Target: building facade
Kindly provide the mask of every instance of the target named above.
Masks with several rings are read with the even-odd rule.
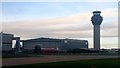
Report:
[[[0,47],[2,48],[0,48],[3,52],[7,52],[12,50],[13,40],[17,42],[15,42],[15,47],[16,51],[19,51],[20,49],[20,37],[14,37],[14,34],[10,34],[1,32],[0,35],[1,39],[0,40]]]
[[[27,51],[32,50],[32,52],[35,48],[35,46],[40,46],[40,48],[46,49],[50,50],[48,49],[51,49],[59,51],[65,51],[81,48],[88,48],[88,41],[87,40],[83,40],[69,39],[61,39],[47,38],[40,38],[32,39],[24,40],[20,40],[20,37],[14,37],[14,34],[1,33],[0,36],[2,39],[0,39],[1,43],[0,45],[3,52],[4,51],[11,51],[12,50],[13,40],[17,41],[16,42],[14,50],[15,48],[15,51],[20,52],[21,51],[20,47],[21,48],[20,42],[24,43],[22,45],[22,49],[25,50],[29,50]]]
[[[14,34],[13,36],[13,34],[1,33],[0,32],[1,37],[1,41],[0,39],[1,43],[2,51],[8,51],[12,50],[12,42]]]
[[[26,50],[32,50],[36,47],[34,46],[40,46],[42,48],[50,48],[55,49],[61,51],[66,51],[79,48],[88,48],[88,41],[86,40],[82,40],[68,39],[59,39],[45,38],[38,38],[36,39],[22,40],[23,44],[23,49]]]

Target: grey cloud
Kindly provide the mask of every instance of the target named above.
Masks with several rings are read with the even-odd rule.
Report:
[[[3,31],[6,32],[13,33],[18,36],[20,36],[24,38],[41,37],[41,36],[48,37],[58,37],[65,38],[63,37],[73,38],[88,37],[92,37],[93,35],[92,36],[93,30],[93,26],[90,20],[91,15],[87,12],[88,13],[81,13],[65,17],[61,18],[57,18],[45,20],[41,20],[29,21],[20,21],[8,22],[4,22],[3,25]],[[105,19],[101,25],[101,36],[104,37],[117,37],[117,23],[116,18],[115,20],[111,20],[107,21]],[[107,14],[106,13],[105,17],[109,17],[107,15],[110,15],[110,12],[109,14],[107,9]],[[115,16],[115,14],[112,15]]]

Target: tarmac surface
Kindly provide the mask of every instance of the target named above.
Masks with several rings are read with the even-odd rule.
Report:
[[[9,66],[18,65],[29,64],[42,63],[52,62],[65,61],[81,60],[97,59],[110,58],[118,58],[118,56],[112,56],[100,55],[96,56],[98,55],[92,56],[90,56],[86,55],[88,56],[82,55],[45,55],[42,57],[29,57],[15,58],[10,58],[2,59],[2,66]]]

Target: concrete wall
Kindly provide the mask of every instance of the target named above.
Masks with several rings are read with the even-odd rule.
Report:
[[[96,50],[100,50],[100,25],[94,25],[94,49]]]

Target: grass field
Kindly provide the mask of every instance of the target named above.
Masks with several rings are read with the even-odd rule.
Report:
[[[5,58],[14,58],[27,57],[43,57],[44,54],[38,54],[30,53],[32,54],[27,53],[23,54],[25,53],[12,54],[6,53],[8,54],[2,54],[2,58],[4,59]],[[114,53],[116,54],[103,53],[61,53],[59,54],[49,54],[52,55],[87,55],[85,56],[89,55],[87,56],[92,55],[92,56],[101,55],[107,55],[110,56],[108,55],[113,56],[111,55],[116,56],[114,55],[119,56],[119,54]]]
[[[35,68],[33,67],[42,68],[120,68],[119,62],[120,64],[120,58],[118,59],[104,59],[90,60],[85,60],[73,61],[69,61],[55,62],[45,63],[31,64],[22,65],[10,66],[5,66],[1,68]]]
[[[2,58],[4,59],[5,58],[14,58],[27,57],[44,57],[42,55],[36,54],[2,54]]]

